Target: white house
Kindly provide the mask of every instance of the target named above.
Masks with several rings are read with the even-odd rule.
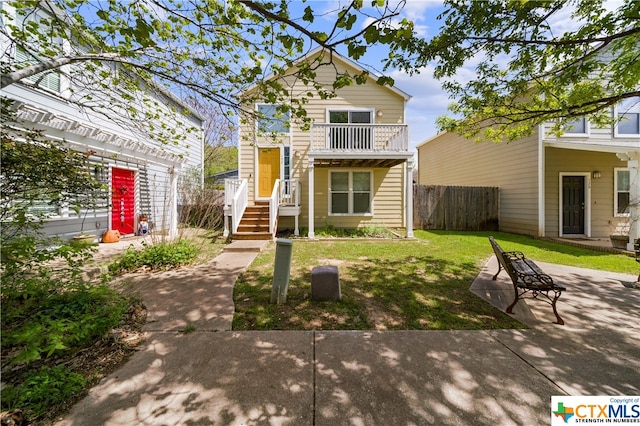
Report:
[[[69,238],[83,231],[100,238],[105,230],[114,229],[125,235],[137,233],[141,216],[146,218],[153,232],[175,235],[177,228],[177,184],[179,176],[187,171],[192,177],[194,168],[202,181],[203,149],[203,119],[169,92],[155,85],[141,85],[144,97],[152,102],[145,104],[135,101],[131,103],[138,112],[145,113],[147,106],[155,104],[153,113],[162,118],[148,120],[146,124],[154,124],[180,136],[174,141],[161,141],[132,121],[128,120],[114,108],[113,116],[118,116],[118,120],[110,119],[90,109],[80,108],[75,100],[87,92],[87,84],[77,88],[74,79],[67,78],[71,70],[70,66],[20,81],[4,88],[0,95],[14,101],[19,122],[13,125],[42,130],[46,137],[85,153],[94,167],[94,174],[110,188],[104,209],[77,212],[67,208],[50,208],[44,228],[46,234]],[[30,59],[21,51],[2,39],[3,62],[13,63]],[[11,10],[9,5],[2,6],[17,19],[23,15]],[[115,86],[112,93],[119,96]],[[115,71],[114,67],[108,69],[105,64],[105,70]]]

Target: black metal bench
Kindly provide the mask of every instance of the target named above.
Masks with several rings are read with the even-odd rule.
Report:
[[[524,295],[531,292],[532,297],[538,300],[539,295],[545,296],[551,305],[557,320],[556,324],[564,325],[564,322],[557,312],[556,303],[558,299],[566,288],[555,283],[551,277],[543,272],[532,260],[526,258],[522,252],[505,252],[491,235],[489,239],[494,252],[498,260],[498,271],[493,277],[494,281],[504,267],[510,277],[514,286],[515,298],[512,304],[507,308],[506,312],[512,314],[515,306]]]

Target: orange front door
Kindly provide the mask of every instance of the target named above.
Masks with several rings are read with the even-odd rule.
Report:
[[[112,206],[111,225],[112,229],[117,230],[122,234],[134,234],[134,214],[135,208],[134,204],[135,198],[135,186],[134,171],[122,169],[112,168]]]
[[[275,181],[280,177],[280,149],[276,148],[260,148],[258,152],[258,197],[270,197],[272,192]]]

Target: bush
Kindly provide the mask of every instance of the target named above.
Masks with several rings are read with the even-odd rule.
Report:
[[[103,285],[93,286],[83,283],[72,284],[62,289],[55,289],[60,283],[42,278],[33,278],[29,285],[30,291],[11,292],[3,293],[2,326],[3,334],[1,345],[3,353],[12,353],[9,363],[13,364],[22,363],[26,364],[44,357],[57,356],[65,352],[88,345],[96,339],[100,338],[119,323],[128,305],[126,297]]]
[[[180,240],[176,242],[161,242],[151,245],[147,245],[141,250],[137,250],[131,245],[118,260],[108,266],[109,272],[114,273],[121,273],[134,271],[142,267],[146,267],[152,270],[164,270],[182,266],[192,263],[197,256],[198,250],[194,245],[186,240]]]
[[[1,396],[3,409],[11,410],[19,407],[24,408],[29,417],[37,417],[47,412],[52,407],[73,398],[83,390],[87,383],[86,379],[81,375],[73,372],[63,366],[57,366],[52,368],[45,366],[41,370],[28,373],[25,377],[24,382],[18,385],[8,384],[2,389]]]

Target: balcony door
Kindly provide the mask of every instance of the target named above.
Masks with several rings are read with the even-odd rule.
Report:
[[[373,110],[329,110],[329,124],[349,124],[349,126],[341,127],[331,127],[329,137],[331,149],[350,150],[348,151],[368,150],[372,150],[372,128],[366,125],[373,123]],[[359,123],[366,126],[358,126]]]

